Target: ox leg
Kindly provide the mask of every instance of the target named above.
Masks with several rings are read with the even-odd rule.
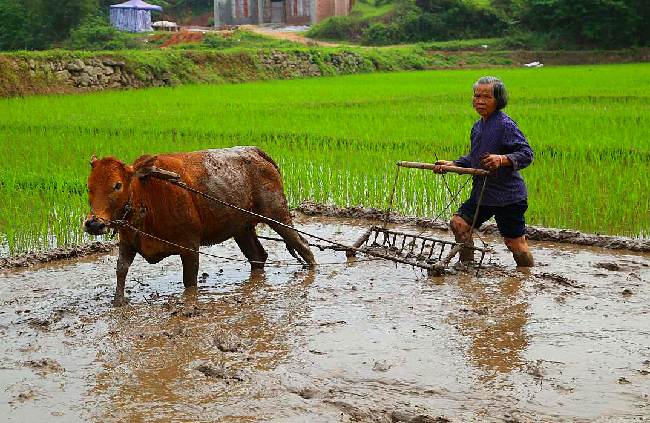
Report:
[[[288,246],[294,248],[303,259],[310,267],[316,264],[315,259],[309,247],[308,243],[299,233],[292,229],[269,222],[268,225],[284,239]],[[284,224],[292,225],[290,220],[289,222]]]
[[[125,284],[126,277],[130,266],[134,259],[136,252],[130,245],[124,242],[119,242],[119,252],[116,270],[117,282],[115,294],[113,302],[114,306],[119,307],[127,304],[127,301],[124,296]]]
[[[197,281],[199,266],[199,253],[196,249],[195,251],[185,251],[180,253],[181,259],[183,266],[183,281],[185,288],[197,286]]]
[[[249,262],[252,270],[259,269],[263,269],[266,260],[268,256],[268,254],[261,244],[253,228],[250,228],[243,233],[236,236],[234,238],[238,246]]]

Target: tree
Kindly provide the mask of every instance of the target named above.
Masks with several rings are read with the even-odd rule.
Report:
[[[85,19],[97,10],[97,0],[0,0],[0,21],[4,25],[0,35],[0,49],[7,50],[32,49],[45,49],[50,47],[52,43],[56,43],[65,40],[69,35],[71,29],[76,27]]]
[[[71,29],[80,25],[84,19],[88,17],[97,10],[97,0],[58,0],[56,1],[42,0],[42,17],[47,38],[53,42],[62,41],[68,37]]]
[[[638,31],[640,18],[639,10],[634,9],[642,3],[647,3],[647,0],[624,1],[620,0],[524,0],[520,13],[523,21],[532,31],[550,33],[557,38],[576,45],[585,45],[608,48],[628,47],[638,43],[641,35]]]
[[[497,37],[503,35],[508,27],[505,17],[499,16],[493,7],[478,6],[473,2],[462,0],[415,0],[415,5],[424,12],[421,17],[420,29],[426,33],[421,37],[425,40],[434,40],[441,41],[454,39],[485,38]]]
[[[638,16],[635,37],[637,46],[650,46],[650,0],[630,0],[628,3]]]
[[[0,0],[0,22],[2,22],[3,27],[0,33],[0,50],[40,49],[43,44],[43,34],[41,29],[36,26],[38,5],[35,1],[7,0]]]
[[[415,0],[415,5],[427,13],[440,14],[456,8],[460,8],[468,5],[465,1],[461,0]]]

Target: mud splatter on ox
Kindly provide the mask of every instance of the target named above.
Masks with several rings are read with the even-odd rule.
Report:
[[[216,244],[233,237],[253,268],[263,268],[267,254],[253,230],[261,219],[192,193],[164,180],[173,172],[188,186],[231,204],[291,226],[292,222],[288,209],[282,181],[277,165],[266,153],[256,147],[235,147],[227,149],[218,149],[140,157],[130,166],[112,157],[91,160],[92,171],[87,181],[91,211],[84,224],[84,228],[89,234],[98,235],[106,233],[115,226],[114,221],[124,219],[141,231],[170,242],[160,241],[123,226],[117,228],[120,236],[115,305],[124,305],[124,286],[127,272],[137,252],[151,264],[171,255],[180,255],[183,265],[183,283],[187,287],[196,285],[199,261],[198,246]],[[307,264],[314,265],[315,261],[307,242],[294,230],[270,222],[269,226],[282,237],[291,251],[295,250]]]

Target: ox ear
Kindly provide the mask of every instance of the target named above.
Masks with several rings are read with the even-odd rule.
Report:
[[[99,161],[96,155],[92,155],[90,163],[91,167],[94,167]]]
[[[158,157],[155,156],[148,156],[148,157],[134,165],[133,170],[135,171],[134,178],[139,178],[152,177],[164,180],[179,179],[179,175],[173,172],[168,171],[160,169],[153,165]]]

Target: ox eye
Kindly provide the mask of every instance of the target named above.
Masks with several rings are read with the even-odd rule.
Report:
[[[121,189],[122,185],[122,183],[118,182],[117,182],[114,187],[115,192],[116,191]]]

